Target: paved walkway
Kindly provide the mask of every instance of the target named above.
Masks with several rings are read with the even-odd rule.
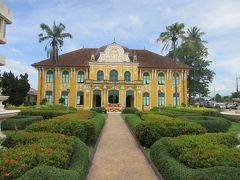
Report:
[[[121,118],[120,114],[109,114],[99,143],[96,151],[90,171],[88,175],[87,180],[156,180],[158,179],[150,165],[139,148],[128,128],[125,123]]]

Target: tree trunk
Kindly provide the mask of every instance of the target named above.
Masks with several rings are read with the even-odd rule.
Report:
[[[55,77],[56,79],[56,74],[55,76],[56,72],[57,57],[57,50],[56,45],[53,41],[52,46],[52,54],[51,52],[52,56],[51,58],[53,62],[53,105],[57,104],[56,103],[55,96],[56,98],[55,93],[55,87],[56,83],[54,82],[56,82]]]
[[[173,58],[175,66],[174,69],[174,74],[175,88],[175,104],[177,107],[177,95],[176,97],[177,93],[177,81],[176,76],[177,78],[176,71],[176,66],[177,64],[175,52],[176,50],[176,40],[174,40],[173,43]]]

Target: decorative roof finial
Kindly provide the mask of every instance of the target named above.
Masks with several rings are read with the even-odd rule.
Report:
[[[115,36],[113,42],[114,43],[116,43]]]

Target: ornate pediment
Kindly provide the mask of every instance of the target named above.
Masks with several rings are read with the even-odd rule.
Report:
[[[108,62],[115,63],[130,62],[129,55],[128,57],[128,52],[125,52],[125,51],[122,46],[119,45],[115,43],[108,45],[104,51],[102,52],[100,52],[99,57],[97,60],[97,62]]]

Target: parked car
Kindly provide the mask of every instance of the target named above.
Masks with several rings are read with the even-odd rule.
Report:
[[[238,105],[239,104],[233,103],[228,103],[226,108],[229,109],[236,109]]]
[[[214,106],[214,108],[222,109],[226,109],[226,104],[224,103],[215,103]]]

